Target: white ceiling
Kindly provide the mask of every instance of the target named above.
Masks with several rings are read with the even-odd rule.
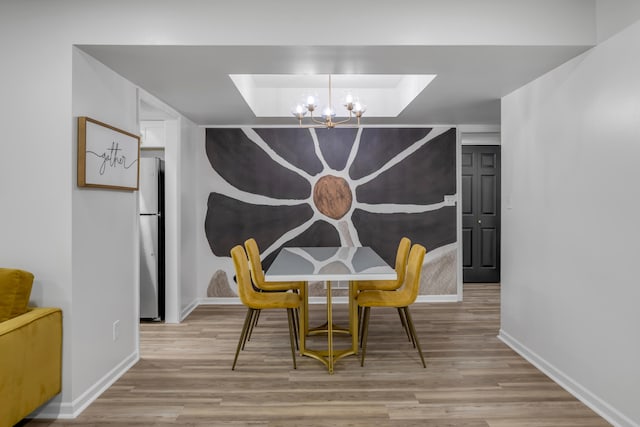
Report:
[[[230,78],[230,74],[284,75],[289,74],[391,74],[395,75],[436,74],[436,78],[396,117],[363,117],[363,124],[500,124],[500,98],[590,48],[586,45],[552,46],[264,46],[244,46],[78,45],[80,49],[169,105],[198,125],[292,125],[296,123],[293,117],[256,117]],[[292,106],[299,100],[291,99]]]

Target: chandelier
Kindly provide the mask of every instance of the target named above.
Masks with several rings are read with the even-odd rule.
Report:
[[[328,128],[330,129],[343,124],[349,124],[354,117],[358,126],[360,126],[360,119],[366,110],[366,106],[362,105],[350,92],[346,94],[343,105],[348,110],[348,116],[345,120],[335,121],[336,113],[332,103],[332,93],[331,74],[328,78],[329,85],[328,88],[328,104],[322,109],[321,120],[313,116],[316,110],[318,105],[317,95],[307,95],[305,102],[296,105],[292,110],[292,114],[298,121],[300,127],[313,128]],[[303,124],[303,119],[309,112],[309,118],[312,124]]]

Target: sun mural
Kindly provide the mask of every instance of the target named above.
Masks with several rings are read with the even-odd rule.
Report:
[[[263,256],[263,268],[267,269],[280,249],[285,246],[370,246],[393,266],[399,239],[404,235],[428,248],[429,254],[423,267],[421,294],[451,294],[456,292],[456,207],[445,204],[445,196],[456,196],[456,128],[429,128],[348,128],[326,129],[276,128],[210,128],[206,130],[206,153],[216,178],[208,198],[205,222],[205,234],[215,260],[207,296],[225,297],[236,296],[233,266],[228,253],[232,247],[251,237],[255,238]],[[310,294],[323,294],[322,288],[312,288]]]

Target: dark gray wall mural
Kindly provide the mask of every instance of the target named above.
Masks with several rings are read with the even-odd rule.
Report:
[[[457,290],[456,270],[457,266],[456,207],[445,203],[445,196],[456,196],[456,128],[346,128],[323,129],[279,128],[210,128],[206,130],[205,152],[212,168],[225,184],[209,194],[204,229],[212,254],[218,259],[229,259],[229,249],[251,237],[256,239],[263,255],[265,271],[283,246],[371,246],[393,266],[398,242],[404,235],[428,248],[423,269],[421,294],[455,294]],[[206,296],[236,296],[231,263],[224,263],[212,276]],[[311,286],[310,294],[325,295],[321,286]]]

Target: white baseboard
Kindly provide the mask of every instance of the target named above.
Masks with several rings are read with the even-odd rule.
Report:
[[[428,303],[451,302],[457,302],[459,297],[455,294],[451,295],[419,295],[414,303]],[[315,297],[309,297],[309,304],[326,304],[326,297],[317,296]],[[338,297],[332,297],[332,303],[343,304],[348,304],[348,296],[340,296]]]
[[[416,303],[452,302],[458,302],[459,300],[458,295],[454,294],[449,295],[419,295],[416,300]],[[216,298],[210,297],[208,298],[202,298],[199,300],[199,304],[206,305],[243,305],[239,298],[235,297]],[[309,304],[326,304],[326,297],[320,296],[309,296]],[[340,304],[344,304],[348,303],[348,296],[337,296],[332,298],[332,303]]]
[[[199,304],[199,300],[195,299],[186,307],[181,311],[180,316],[180,322],[182,322]]]
[[[504,331],[501,328],[497,337],[512,349],[575,397],[611,424],[618,427],[639,427],[639,425],[577,382]]]
[[[418,295],[415,303],[427,303],[448,302],[459,302],[459,298],[457,294],[451,294],[447,295]]]
[[[200,298],[197,305],[242,305],[242,303],[238,297],[208,297],[204,298]]]
[[[61,403],[55,398],[47,404],[42,406],[28,416],[28,418],[67,419],[72,419],[78,416],[95,400],[135,364],[139,359],[139,353],[136,351],[126,358],[80,396],[71,403]]]

